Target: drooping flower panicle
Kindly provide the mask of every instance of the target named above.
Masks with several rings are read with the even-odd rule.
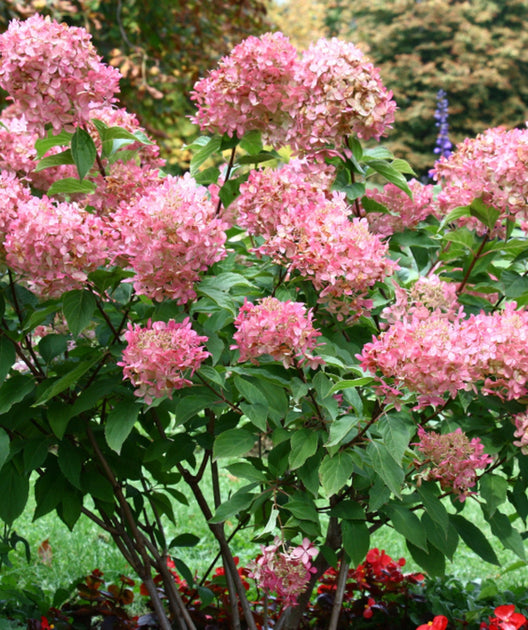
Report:
[[[431,431],[426,431],[419,425],[418,430],[419,441],[416,446],[423,455],[424,461],[416,460],[415,464],[419,469],[418,478],[426,480],[438,480],[443,489],[452,491],[462,503],[469,494],[474,494],[469,490],[476,485],[477,469],[483,469],[493,462],[493,458],[483,452],[484,446],[479,438],[469,439],[459,427],[453,432],[442,434]]]
[[[317,550],[307,538],[303,539],[302,544],[294,548],[287,549],[277,537],[272,545],[261,547],[262,554],[250,567],[250,572],[249,576],[255,579],[259,588],[268,592],[276,593],[284,608],[296,605],[298,596],[303,592],[311,576],[316,570],[312,565],[312,560],[318,554]]]

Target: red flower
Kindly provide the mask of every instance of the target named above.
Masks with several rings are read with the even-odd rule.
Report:
[[[504,605],[496,608],[494,612],[495,612],[496,617],[490,619],[490,623],[488,627],[483,624],[484,629],[487,627],[491,630],[517,630],[527,622],[526,617],[519,613],[515,613],[515,605]]]
[[[425,624],[418,626],[416,630],[445,630],[447,626],[448,620],[445,616],[441,615],[435,617],[433,620]]]
[[[374,612],[372,608],[375,604],[376,603],[374,599],[370,598],[369,597],[363,613],[363,617],[366,619],[370,619],[373,616]]]

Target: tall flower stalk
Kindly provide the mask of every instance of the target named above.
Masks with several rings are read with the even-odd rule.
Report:
[[[434,150],[434,153],[440,157],[448,157],[452,152],[452,144],[449,138],[448,107],[448,101],[446,92],[442,89],[440,89],[437,94],[437,106],[434,115],[436,121],[435,124],[438,129],[438,134]]]

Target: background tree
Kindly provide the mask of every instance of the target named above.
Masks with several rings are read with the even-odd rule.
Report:
[[[202,2],[198,0],[159,0],[155,2],[148,0],[14,0],[6,0],[0,7],[0,33],[5,30],[10,19],[28,17],[37,12],[89,30],[92,35],[94,44],[106,62],[119,68],[123,75],[120,97],[122,105],[137,115],[141,123],[157,140],[165,157],[176,170],[185,165],[187,157],[180,148],[196,134],[196,129],[185,117],[195,110],[188,96],[195,82],[235,45],[248,36],[269,30],[265,2],[258,0],[219,0],[214,2]]]

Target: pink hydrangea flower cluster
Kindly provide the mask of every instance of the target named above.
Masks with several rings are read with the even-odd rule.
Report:
[[[433,202],[433,185],[425,185],[412,178],[408,183],[413,195],[411,199],[404,191],[391,183],[386,184],[382,190],[373,189],[367,190],[366,196],[388,208],[391,213],[370,212],[366,215],[371,231],[382,236],[387,237],[396,232],[400,232],[407,228],[413,227],[434,213]]]
[[[466,352],[471,358],[472,368],[483,381],[482,392],[488,394],[494,394],[508,400],[517,399],[527,395],[528,391],[528,312],[525,308],[517,309],[515,303],[507,303],[503,310],[489,314],[481,313],[470,317],[463,328],[466,339]]]
[[[336,39],[329,40],[321,39],[299,57],[295,48],[282,33],[267,34],[260,37],[250,37],[234,48],[230,55],[222,59],[218,68],[196,84],[192,96],[199,110],[193,120],[204,131],[242,135],[248,131],[259,130],[263,132],[265,141],[278,146],[290,144],[296,153],[313,154],[325,149],[331,144],[340,149],[346,149],[346,136],[356,135],[363,139],[380,138],[394,121],[395,104],[391,93],[382,84],[378,71],[357,47],[350,43]]]
[[[166,322],[149,320],[146,327],[129,324],[125,335],[126,347],[123,352],[122,359],[117,365],[123,367],[124,378],[130,380],[136,389],[135,395],[143,399],[147,404],[151,404],[153,399],[165,397],[172,398],[173,391],[193,384],[189,379],[209,355],[202,344],[207,342],[207,337],[199,335],[192,329],[190,319],[186,318],[183,322],[179,323],[173,320]]]
[[[482,197],[484,203],[500,211],[499,221],[503,223],[505,219],[517,221],[524,230],[528,228],[528,129],[507,129],[500,127],[486,130],[475,138],[465,139],[449,157],[443,157],[436,162],[433,174],[436,180],[443,183],[437,198],[438,214],[443,216],[455,208],[470,204],[475,198]],[[466,225],[482,234],[487,228],[474,217],[463,217],[457,221],[462,225]]]
[[[262,554],[250,567],[249,577],[255,579],[259,588],[267,592],[275,592],[285,608],[295,606],[299,596],[303,591],[311,576],[316,570],[312,565],[312,560],[318,554],[317,550],[307,538],[303,539],[302,544],[292,549],[286,550],[280,539],[276,538],[272,545],[261,547]]]
[[[257,249],[258,253],[269,256],[278,263],[286,266],[290,274],[295,271],[308,278],[319,292],[319,300],[340,319],[353,319],[372,306],[371,300],[365,298],[367,291],[377,282],[392,274],[398,265],[386,256],[388,247],[378,236],[370,233],[366,219],[354,219],[350,221],[348,217],[348,207],[343,196],[335,192],[331,200],[320,198],[319,202],[291,208],[289,215],[284,216],[276,234]]]
[[[516,429],[514,435],[518,440],[514,441],[513,444],[521,449],[521,451],[524,455],[528,455],[528,415],[527,411],[522,413],[516,414],[513,418],[515,425]]]
[[[258,304],[253,304],[245,300],[234,323],[236,329],[233,338],[236,343],[232,345],[230,349],[238,349],[240,353],[239,361],[250,361],[257,364],[257,358],[263,355],[269,355],[278,361],[282,362],[285,368],[293,366],[297,361],[299,365],[308,364],[312,369],[323,363],[322,359],[313,355],[313,350],[319,345],[316,340],[321,333],[313,327],[313,314],[302,303],[289,301],[283,302],[273,297],[265,297],[260,300]]]
[[[302,153],[311,153],[325,149],[329,143],[338,149],[347,147],[346,136],[357,136],[365,140],[373,138],[379,139],[388,129],[394,120],[396,105],[392,98],[392,93],[385,88],[379,76],[379,72],[358,47],[348,42],[335,38],[318,40],[303,53],[295,80],[304,88],[304,97],[300,111],[288,136],[293,148]]]
[[[105,263],[109,255],[109,248],[113,235],[100,218],[83,210],[76,203],[63,203],[55,204],[46,197],[40,198],[32,197],[28,200],[19,204],[17,216],[10,224],[5,242],[6,259],[11,268],[22,275],[30,288],[41,296],[56,297],[70,290],[82,288],[85,284],[89,273]]]
[[[20,177],[24,178],[32,187],[42,191],[47,191],[52,184],[59,179],[67,177],[77,177],[77,172],[74,165],[61,165],[39,171],[35,170],[38,163],[35,144],[38,139],[38,135],[28,123],[18,103],[14,103],[2,111],[0,118],[0,168],[14,172]],[[45,155],[49,156],[63,151],[66,147],[54,146]]]
[[[437,405],[444,402],[442,396],[447,393],[453,397],[461,390],[465,390],[471,387],[473,373],[469,372],[463,345],[460,340],[464,338],[460,319],[450,322],[441,314],[433,312],[426,318],[411,312],[404,320],[394,322],[370,343],[366,343],[358,357],[362,368],[375,374],[381,372],[380,393],[393,400],[401,395],[401,389],[406,388],[419,394],[418,406]]]
[[[158,168],[154,168],[149,164],[138,164],[134,159],[126,161],[119,160],[105,167],[106,175],[98,174],[90,178],[97,187],[94,193],[82,196],[82,201],[89,204],[99,215],[110,216],[122,206],[137,203],[143,197],[158,188],[161,182]]]
[[[420,276],[410,289],[406,289],[394,282],[395,302],[391,305],[384,308],[381,314],[382,321],[380,325],[382,329],[386,329],[389,324],[411,318],[428,319],[433,311],[437,317],[444,317],[449,320],[454,320],[459,312],[461,307],[458,301],[457,292],[457,287],[455,283],[443,281],[437,276],[432,274],[428,276]]]
[[[475,486],[477,478],[477,470],[485,468],[493,462],[493,458],[483,452],[484,446],[479,438],[470,439],[459,427],[452,433],[440,434],[433,431],[427,432],[419,425],[418,430],[419,441],[416,445],[425,458],[414,463],[420,469],[417,476],[419,483],[423,480],[438,480],[443,489],[452,491],[462,503],[469,494],[475,494],[469,490]]]
[[[136,274],[132,280],[137,293],[158,301],[168,298],[183,304],[196,297],[194,285],[199,279],[199,273],[225,256],[225,229],[228,225],[214,215],[216,210],[209,196],[207,189],[197,184],[187,173],[184,177],[168,176],[134,203],[121,205],[112,218],[121,235],[121,254],[117,260],[132,267]]]
[[[331,198],[330,188],[335,178],[335,171],[332,167],[319,163],[312,163],[293,158],[290,162],[276,169],[267,168],[259,170],[252,170],[249,174],[248,181],[240,185],[240,195],[235,202],[238,225],[246,229],[251,235],[262,236],[268,239],[277,235],[291,209],[301,206],[308,206],[313,208]]]
[[[12,21],[6,31],[0,35],[0,85],[22,108],[28,124],[37,132],[43,136],[45,123],[50,123],[55,131],[60,131],[64,126],[76,123],[85,123],[90,119],[90,109],[96,105],[112,102],[119,87],[120,72],[102,62],[91,42],[91,35],[84,29],[61,24],[36,14],[24,21]]]
[[[207,77],[197,82],[191,95],[192,100],[196,103],[198,110],[193,122],[199,125],[202,130],[223,134],[243,136],[247,131],[256,130],[262,131],[266,139],[272,143],[282,143],[284,136],[284,128],[291,126],[291,116],[298,106],[300,90],[294,80],[295,72],[298,62],[296,49],[281,32],[265,34],[259,37],[251,36],[235,47],[230,54],[221,60],[217,69],[210,72]]]
[[[506,305],[503,311],[490,314],[480,313],[464,319],[461,309],[454,318],[449,318],[439,309],[428,313],[410,309],[407,315],[394,322],[370,343],[366,344],[358,357],[364,370],[382,373],[380,391],[391,397],[400,396],[402,387],[419,394],[418,406],[442,404],[445,393],[454,398],[459,390],[475,390],[479,386],[483,394],[492,394],[509,400],[518,399],[528,394],[528,310],[515,308],[514,302]]]
[[[364,308],[370,308],[371,302],[363,297],[375,283],[392,274],[397,267],[396,263],[387,257],[388,245],[382,242],[381,237],[370,233],[366,219],[349,219],[350,209],[342,193],[328,191],[329,174],[324,170],[300,168],[298,161],[276,170],[265,170],[251,175],[247,183],[241,187],[241,194],[237,202],[239,224],[253,234],[265,236],[266,241],[255,250],[258,254],[269,256],[276,262],[287,267],[289,275],[295,271],[310,280],[319,292],[319,300],[341,319],[357,317]],[[310,172],[315,174],[314,178],[309,177]]]

